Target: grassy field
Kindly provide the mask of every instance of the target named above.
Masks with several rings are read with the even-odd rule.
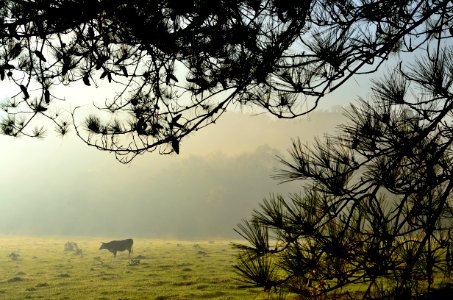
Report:
[[[261,289],[239,288],[241,283],[237,281],[232,266],[235,262],[235,253],[228,241],[206,241],[192,242],[186,241],[134,239],[134,261],[129,260],[127,252],[119,252],[116,258],[106,250],[98,250],[101,242],[111,240],[103,238],[46,238],[24,237],[0,237],[0,299],[154,299],[158,300],[171,299],[267,299]],[[64,244],[69,241],[75,242],[82,250],[82,255],[64,251]]]

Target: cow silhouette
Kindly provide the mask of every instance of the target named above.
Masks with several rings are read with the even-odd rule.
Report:
[[[99,250],[104,249],[105,249],[113,253],[113,254],[115,258],[118,251],[123,251],[128,250],[129,254],[129,258],[132,251],[133,241],[132,239],[126,239],[124,240],[117,240],[111,241],[106,243],[102,242],[100,247]]]

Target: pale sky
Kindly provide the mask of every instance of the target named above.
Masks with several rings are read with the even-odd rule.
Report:
[[[366,94],[368,86],[366,77],[362,77],[361,82],[353,81],[326,99],[314,113],[296,120],[274,120],[267,116],[251,116],[239,113],[228,113],[216,123],[198,132],[183,141],[180,155],[162,156],[156,153],[142,155],[126,166],[118,163],[112,154],[98,151],[85,145],[72,134],[63,138],[54,135],[51,130],[44,140],[0,136],[0,235],[53,235],[108,236],[115,238],[138,237],[191,239],[202,238],[240,238],[232,229],[243,219],[249,217],[253,209],[257,209],[261,201],[273,193],[285,194],[299,191],[301,183],[281,184],[270,178],[277,167],[276,155],[285,155],[291,144],[291,139],[299,137],[304,143],[309,143],[315,137],[334,132],[343,119],[340,106]],[[91,95],[100,95],[102,91],[96,90]]]

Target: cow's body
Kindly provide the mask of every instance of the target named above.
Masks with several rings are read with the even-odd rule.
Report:
[[[126,240],[112,241],[111,241],[107,243],[102,243],[101,247],[98,249],[106,249],[112,253],[113,253],[114,257],[116,257],[116,253],[119,251],[123,251],[128,250],[129,254],[129,258],[132,251],[133,241],[132,239],[124,239]]]

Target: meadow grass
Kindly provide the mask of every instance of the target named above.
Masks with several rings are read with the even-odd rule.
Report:
[[[0,237],[0,299],[154,299],[158,300],[171,299],[265,299],[269,296],[258,288],[242,288],[233,271],[236,251],[232,249],[230,241],[187,241],[134,239],[134,251],[130,258],[136,258],[132,262],[128,257],[127,251],[118,253],[116,258],[106,250],[99,250],[100,242],[112,240],[107,238],[74,238],[6,237]],[[64,251],[64,244],[69,241],[75,242],[82,251],[82,255]]]

